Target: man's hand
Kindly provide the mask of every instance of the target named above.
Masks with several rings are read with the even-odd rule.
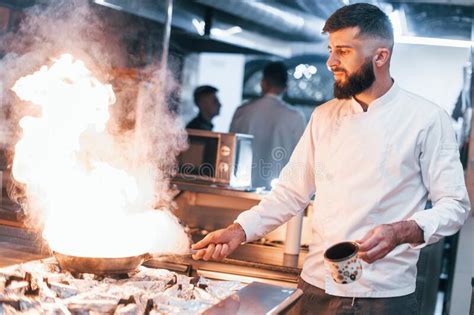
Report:
[[[415,221],[401,221],[391,224],[385,224],[377,226],[366,234],[363,239],[356,241],[359,245],[359,257],[363,260],[369,263],[372,263],[377,260],[384,257],[394,249],[398,245],[406,243],[417,243],[415,244],[423,243],[423,230],[417,225]]]
[[[192,256],[195,260],[203,259],[207,261],[211,258],[215,260],[221,260],[230,255],[243,241],[244,243],[246,237],[243,229],[238,223],[234,223],[227,228],[215,231],[209,234],[202,240],[192,245],[192,249],[201,250]]]

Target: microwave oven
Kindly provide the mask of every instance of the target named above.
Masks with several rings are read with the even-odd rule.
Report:
[[[204,182],[229,187],[251,187],[252,155],[252,146],[253,136],[244,134],[230,133],[223,133],[193,129],[187,129],[188,137],[188,148],[178,156],[178,172],[175,179],[191,182]]]

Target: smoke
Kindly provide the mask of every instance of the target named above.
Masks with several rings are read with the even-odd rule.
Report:
[[[86,62],[93,72],[102,79],[106,79],[113,65],[123,65],[127,54],[121,52],[119,38],[112,33],[108,27],[91,8],[87,0],[52,0],[25,10],[19,26],[14,30],[0,37],[0,50],[6,54],[0,61],[0,97],[2,113],[2,132],[0,138],[0,144],[11,144],[12,132],[16,131],[14,123],[27,112],[31,112],[31,108],[24,106],[16,106],[19,100],[11,91],[12,86],[18,78],[37,70],[43,65],[51,63],[51,59],[67,52]]]
[[[177,154],[186,147],[186,135],[181,122],[167,107],[168,96],[178,88],[171,72],[166,72],[166,91],[159,80],[161,70],[159,64],[150,64],[137,70],[126,68],[131,59],[119,33],[127,24],[127,19],[122,16],[117,17],[104,12],[86,0],[54,0],[26,9],[18,29],[0,37],[0,51],[7,53],[0,61],[0,97],[1,113],[0,146],[8,149],[10,161],[14,156],[13,147],[26,132],[17,125],[24,116],[39,117],[43,114],[37,104],[19,98],[11,89],[19,78],[37,71],[44,65],[49,66],[62,54],[67,53],[82,61],[100,82],[111,84],[116,96],[116,102],[109,110],[111,117],[104,132],[100,133],[90,130],[83,131],[80,138],[80,149],[77,153],[77,159],[83,162],[84,169],[92,168],[96,165],[105,163],[114,169],[122,170],[135,178],[138,187],[144,187],[140,193],[147,196],[128,205],[128,213],[147,213],[152,209],[162,209],[163,215],[153,216],[155,225],[148,225],[142,228],[150,231],[150,240],[165,237],[170,240],[174,238],[175,242],[155,242],[149,250],[158,251],[168,251],[171,243],[175,251],[181,252],[189,246],[189,240],[175,218],[166,209],[172,209],[173,205],[169,181],[175,169]],[[46,210],[49,203],[42,200],[45,188],[41,186],[41,177],[26,182],[20,181],[9,189],[10,195],[24,207],[33,228],[43,227],[46,216],[57,215],[57,201],[55,211]],[[74,200],[66,201],[63,195],[59,209],[79,209],[78,204],[85,205],[84,200],[92,204],[97,201],[82,193],[87,189],[65,193],[70,199],[83,200],[76,205]],[[53,175],[56,170],[51,169],[49,178],[57,181],[53,187],[67,186],[71,184],[65,177]],[[34,172],[36,165],[32,161],[23,172]],[[49,235],[53,237],[62,237],[53,231]],[[163,236],[155,231],[168,231]],[[68,225],[63,222],[62,234]],[[101,211],[92,206],[95,211]],[[80,215],[75,213],[73,218]],[[31,157],[41,159],[45,157]]]

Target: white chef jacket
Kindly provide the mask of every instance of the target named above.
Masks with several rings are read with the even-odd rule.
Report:
[[[239,107],[234,114],[230,128],[230,132],[249,134],[253,135],[252,187],[265,187],[269,189],[272,180],[278,178],[281,171],[288,162],[293,151],[304,131],[306,123],[305,119],[302,113],[284,102],[276,95],[268,94],[262,97],[244,104]]]
[[[415,291],[416,267],[420,248],[458,231],[468,216],[470,207],[457,145],[449,116],[443,109],[420,97],[403,90],[395,82],[388,92],[371,103],[366,113],[354,99],[344,100],[334,99],[316,108],[304,133],[294,151],[288,164],[281,173],[278,186],[256,206],[240,214],[236,221],[243,227],[249,242],[263,236],[304,209],[315,193],[314,213],[311,219],[312,239],[301,276],[307,282],[324,290],[331,295],[351,297],[394,297],[409,294]],[[323,251],[337,242],[360,239],[377,225],[396,222],[402,220],[413,220],[423,229],[425,243],[418,246],[404,244],[397,247],[385,257],[371,264],[363,263],[363,274],[359,280],[350,284],[335,284],[323,264]],[[432,209],[424,210],[429,193],[433,204]]]

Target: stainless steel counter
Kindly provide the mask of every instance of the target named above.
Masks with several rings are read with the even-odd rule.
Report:
[[[257,192],[253,190],[234,188],[228,188],[212,184],[195,183],[189,182],[185,182],[173,180],[172,184],[176,190],[187,191],[198,193],[202,193],[233,197],[254,200],[261,200],[265,195],[269,193],[268,191]]]
[[[248,283],[254,281],[286,286],[287,287],[296,287],[298,277],[301,271],[303,263],[307,253],[303,250],[298,256],[284,254],[282,248],[278,248],[251,244],[246,244],[241,246],[231,255],[223,261],[196,261],[188,257],[167,256],[151,260],[145,263],[145,265],[158,268],[167,268],[175,271],[190,274],[199,274],[211,278],[227,280],[236,280]]]
[[[203,313],[205,315],[215,315],[226,314],[230,315],[261,314],[279,314],[295,302],[303,293],[300,289],[288,289],[276,286],[255,282],[248,285],[234,294],[210,308]]]

